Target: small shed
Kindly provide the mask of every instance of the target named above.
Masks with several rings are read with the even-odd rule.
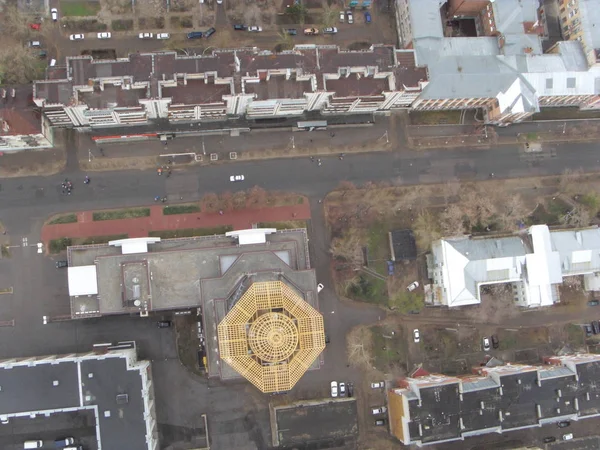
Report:
[[[391,260],[395,262],[407,260],[415,260],[417,256],[417,251],[415,238],[413,232],[409,229],[403,230],[396,230],[388,232],[391,257]]]

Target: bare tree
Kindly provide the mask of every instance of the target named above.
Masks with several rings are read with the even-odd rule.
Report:
[[[372,332],[366,325],[359,325],[350,331],[347,336],[347,344],[348,362],[354,367],[365,369],[369,369],[372,367],[373,355],[372,344]]]
[[[427,209],[426,211],[421,212],[414,223],[413,230],[417,239],[417,245],[422,250],[426,250],[430,248],[432,242],[440,238],[441,236],[438,224],[436,219]]]
[[[518,228],[518,224],[524,219],[528,212],[520,194],[515,194],[508,197],[505,203],[502,207],[499,214],[497,216],[497,222],[503,231],[504,230],[511,231]]]
[[[361,229],[355,228],[350,228],[343,236],[332,239],[330,250],[333,257],[345,260],[348,263],[358,267],[362,265],[363,261],[362,247],[365,241],[365,236]]]
[[[2,25],[3,40],[8,37],[16,41],[23,41],[30,37],[31,31],[29,27],[27,17],[21,13],[15,3],[15,5],[6,6],[2,12],[0,22]]]
[[[247,196],[245,191],[239,191],[235,193],[234,193],[232,197],[232,205],[234,209],[243,209],[246,207],[247,203]]]
[[[570,225],[576,227],[582,227],[589,226],[591,219],[591,215],[588,209],[581,205],[574,206],[574,208],[561,218],[561,222],[566,225]]]
[[[466,215],[468,216],[471,227],[478,224],[487,225],[490,221],[497,213],[497,207],[498,203],[495,198],[496,192],[481,186],[482,185],[471,185],[470,187],[463,191],[460,201]]]
[[[5,45],[0,47],[0,84],[21,84],[28,83],[34,80],[41,78],[43,73],[36,52],[21,45],[14,44],[12,45]]]
[[[583,176],[584,173],[582,168],[572,170],[574,169],[565,169],[560,176],[559,181],[559,185],[558,187],[560,192],[566,194],[572,194],[576,192],[578,188],[578,184]]]
[[[248,201],[250,206],[261,207],[265,205],[267,200],[267,192],[262,188],[258,186],[253,186],[248,193]]]
[[[233,197],[231,193],[227,191],[219,195],[219,204],[220,208],[218,209],[226,211],[231,209],[233,205]]]
[[[445,237],[450,237],[464,234],[465,230],[464,223],[465,219],[465,215],[461,207],[454,203],[446,208],[440,215],[440,228],[441,234]]]
[[[220,203],[218,195],[214,193],[207,193],[202,197],[203,209],[207,212],[216,212],[218,211],[220,207]]]

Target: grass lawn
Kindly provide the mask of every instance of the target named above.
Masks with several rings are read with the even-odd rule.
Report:
[[[72,241],[70,238],[64,237],[63,238],[55,239],[50,241],[49,244],[49,249],[50,253],[54,254],[59,253],[62,251],[66,250],[67,247],[72,245]]]
[[[554,108],[541,108],[540,112],[533,115],[531,120],[549,120],[572,119],[600,118],[600,112],[596,111],[581,111],[576,107],[558,107]]]
[[[143,217],[147,217],[150,216],[150,208],[133,208],[131,209],[125,209],[105,211],[93,212],[93,220],[97,221],[127,219]]]
[[[95,1],[78,1],[60,0],[60,14],[63,16],[95,16],[100,10],[100,3]]]
[[[411,125],[428,125],[451,124],[460,124],[461,111],[413,111],[409,114]]]
[[[387,223],[381,222],[377,222],[368,229],[368,239],[367,243],[368,253],[368,267],[383,276],[387,276],[387,265],[386,261],[390,258],[389,252],[388,233],[389,228]]]
[[[85,245],[100,244],[104,244],[114,240],[127,239],[129,234],[116,234],[118,235],[94,236],[81,239],[77,239],[73,240],[75,245]]]
[[[186,204],[182,205],[171,205],[173,206],[168,205],[163,208],[163,215],[171,215],[182,214],[197,213],[201,211],[200,205],[195,204]]]
[[[159,237],[163,239],[177,238],[194,237],[200,236],[221,235],[233,230],[233,227],[229,226],[220,226],[222,227],[206,228],[180,229],[176,230],[172,230],[150,231],[149,236],[152,237]]]
[[[564,328],[565,333],[566,337],[567,343],[574,348],[582,347],[585,343],[585,333],[582,327],[578,325],[572,324],[567,324]]]
[[[277,230],[290,229],[307,228],[306,221],[300,220],[292,221],[270,222],[262,222],[258,224],[258,228],[276,228]]]
[[[365,273],[361,273],[358,277],[358,281],[348,289],[347,296],[355,300],[369,302],[369,303],[387,305],[388,303],[388,295],[386,282],[382,280]]]
[[[389,330],[381,326],[374,326],[370,328],[372,336],[373,347],[373,365],[379,370],[385,373],[393,366],[405,364],[406,360],[406,342],[401,332]]]
[[[48,225],[61,224],[75,223],[77,222],[77,218],[76,214],[65,214],[61,215],[55,216],[51,220],[47,222]]]

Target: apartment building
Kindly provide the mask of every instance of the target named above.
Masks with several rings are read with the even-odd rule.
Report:
[[[415,66],[414,52],[378,44],[365,51],[343,51],[335,46],[303,45],[279,54],[252,49],[218,50],[206,56],[181,56],[171,52],[131,54],[128,58],[109,61],[95,60],[89,56],[67,57],[65,67],[52,68],[47,79],[34,83],[33,98],[53,126],[94,128],[121,125],[137,125],[165,119],[170,123],[185,123],[241,117],[250,119],[298,116],[313,110],[326,115],[376,112],[409,107],[419,95],[426,81],[426,70]]]
[[[474,238],[463,236],[438,240],[432,244],[432,252],[427,258],[428,274],[433,282],[427,290],[427,300],[430,304],[451,307],[474,305],[481,303],[481,287],[495,284],[508,283],[512,285],[515,303],[523,307],[533,307],[550,306],[560,301],[558,287],[566,276],[583,276],[585,290],[600,290],[600,229],[596,227],[576,230],[551,230],[545,225],[535,225],[521,233],[511,236]]]
[[[515,364],[502,365],[500,361],[493,359],[487,365],[474,368],[472,375],[456,377],[429,373],[421,368],[410,377],[399,379],[398,387],[388,390],[388,407],[391,434],[405,445],[415,444],[421,446],[461,440],[468,437],[490,433],[502,433],[525,428],[539,427],[565,420],[575,420],[597,417],[600,406],[600,391],[596,382],[600,373],[600,355],[585,354],[544,358],[545,365],[534,366]]]
[[[600,67],[589,65],[590,51],[583,43],[585,39],[560,42],[552,47],[552,53],[544,53],[542,42],[547,36],[538,0],[513,0],[491,1],[465,0],[396,0],[397,18],[403,47],[415,50],[416,66],[428,68],[428,83],[411,108],[418,110],[437,110],[483,108],[486,123],[504,125],[522,121],[545,106],[574,106],[583,109],[600,108],[600,92],[595,81],[600,75]],[[592,20],[597,15],[595,11],[587,16]],[[589,40],[593,41],[591,31]]]
[[[600,63],[600,27],[600,12],[597,1],[591,0],[557,0],[559,4],[559,12],[561,32],[565,40],[571,40],[580,42],[588,64],[591,67]]]

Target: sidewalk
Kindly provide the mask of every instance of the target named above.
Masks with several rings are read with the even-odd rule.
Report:
[[[78,223],[44,225],[41,234],[42,241],[46,244],[51,240],[65,237],[72,238],[83,238],[97,236],[108,236],[122,234],[126,234],[131,238],[148,236],[150,231],[157,231],[202,228],[212,228],[222,226],[231,226],[235,230],[252,228],[252,224],[263,222],[270,222],[300,220],[310,220],[310,207],[307,200],[302,204],[288,206],[254,209],[248,209],[228,211],[221,215],[217,213],[200,213],[163,215],[163,209],[166,205],[154,205],[150,207],[151,212],[149,217],[100,221],[93,221],[93,211],[77,212]]]

